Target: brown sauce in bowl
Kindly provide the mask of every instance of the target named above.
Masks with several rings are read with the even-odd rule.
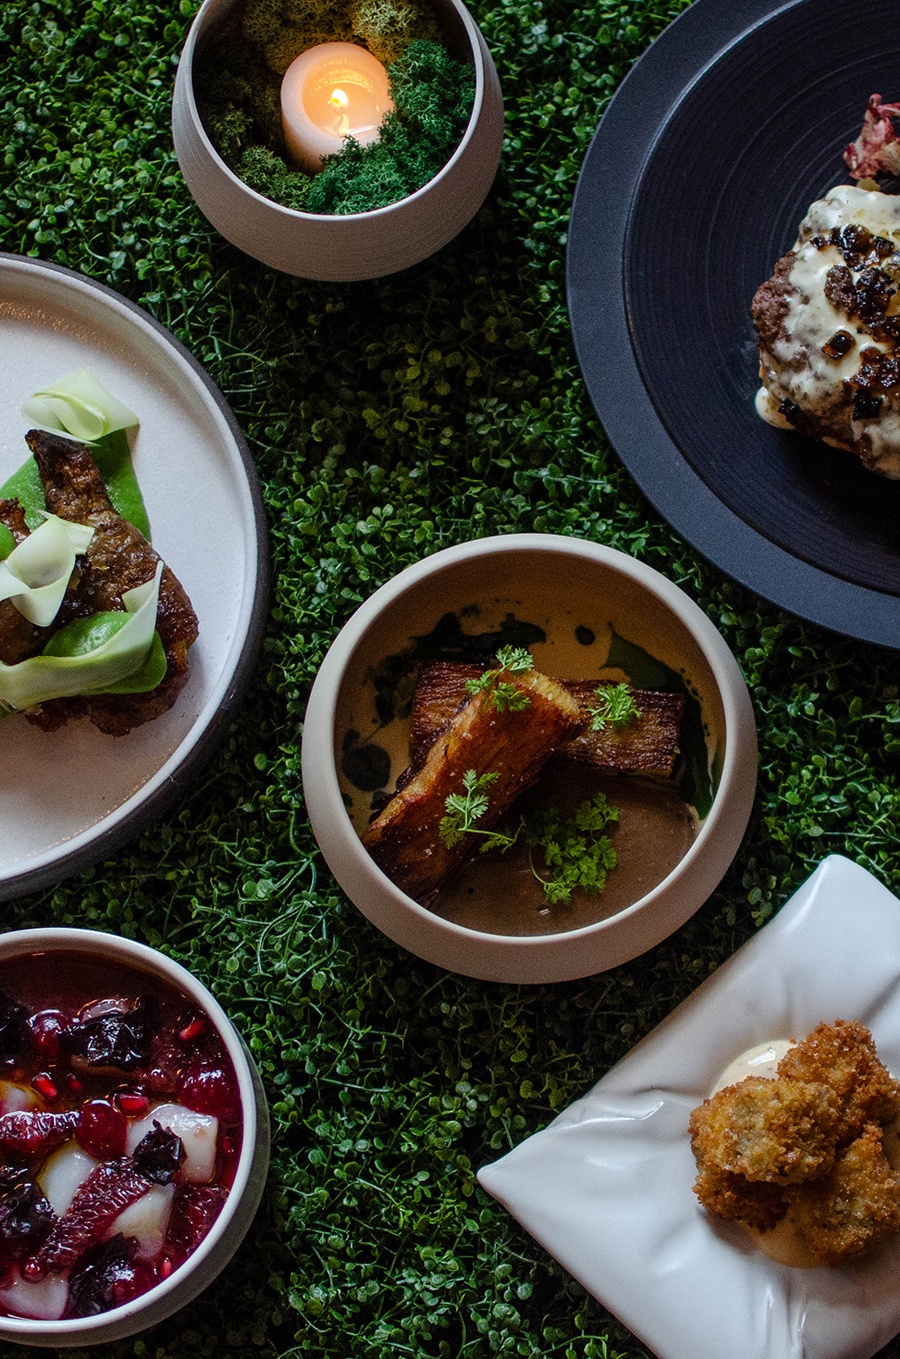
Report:
[[[611,917],[636,902],[666,878],[691,847],[697,833],[696,815],[674,787],[647,779],[601,774],[569,764],[545,771],[527,798],[552,802],[569,812],[599,791],[619,810],[619,819],[608,832],[619,861],[598,895],[576,890],[568,904],[549,904],[530,867],[528,847],[517,845],[506,854],[475,855],[441,893],[432,910],[448,921],[480,932],[516,936],[541,935],[572,931]],[[536,861],[539,871],[542,867],[538,851]]]

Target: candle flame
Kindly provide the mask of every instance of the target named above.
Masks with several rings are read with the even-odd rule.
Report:
[[[349,103],[348,95],[340,88],[335,88],[327,102],[339,109],[343,109],[347,107]]]

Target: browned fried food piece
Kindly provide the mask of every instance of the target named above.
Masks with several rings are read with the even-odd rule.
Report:
[[[751,1181],[740,1175],[721,1170],[713,1164],[702,1162],[693,1189],[702,1205],[709,1211],[726,1219],[737,1221],[762,1231],[770,1230],[784,1217],[789,1201],[782,1185],[761,1181]]]
[[[559,680],[580,705],[585,725],[579,733],[561,745],[558,756],[609,771],[644,774],[659,778],[671,778],[678,752],[679,731],[684,705],[684,695],[654,691],[631,690],[640,716],[622,728],[608,726],[600,731],[591,731],[589,710],[596,700],[597,681],[566,680]],[[454,662],[434,661],[422,665],[416,682],[411,719],[411,750],[413,767],[419,763],[443,726],[467,699],[466,683],[483,674],[484,666]]]
[[[871,1123],[839,1156],[832,1169],[825,1177],[798,1190],[794,1202],[794,1217],[798,1230],[812,1253],[826,1264],[835,1266],[900,1229],[900,1177],[892,1169],[883,1152],[881,1128]]]
[[[25,618],[10,600],[2,600],[0,604],[0,661],[7,665],[16,664],[31,654],[37,632],[36,626]],[[0,522],[12,533],[16,546],[28,536],[29,532],[25,519],[24,510],[17,499],[0,498]]]
[[[577,703],[559,683],[534,670],[521,674],[503,673],[503,679],[528,697],[528,706],[514,710],[497,708],[488,689],[471,696],[430,747],[423,762],[367,829],[361,840],[380,867],[405,892],[423,905],[429,905],[478,843],[478,836],[466,833],[455,845],[448,845],[439,833],[448,795],[462,793],[466,771],[497,774],[490,786],[488,810],[476,821],[479,830],[490,830],[520,793],[532,785],[553,749],[581,726],[581,716]]]
[[[840,1120],[840,1103],[833,1090],[825,1084],[751,1076],[718,1092],[692,1112],[689,1125],[694,1153],[701,1167],[709,1166],[756,1181],[782,1185],[799,1183],[825,1172],[833,1163]]]
[[[160,558],[141,533],[113,508],[89,448],[73,440],[34,429],[25,436],[40,472],[48,509],[58,517],[94,527],[94,537],[88,549],[78,589],[68,594],[60,614],[59,625],[99,612],[122,610],[122,595],[153,577]],[[142,694],[55,699],[37,706],[28,713],[29,720],[47,730],[54,730],[73,717],[86,716],[103,731],[118,736],[170,709],[189,677],[187,653],[198,634],[198,622],[186,592],[168,566],[163,566],[156,623],[167,659],[167,673],[157,688]]]
[[[885,1124],[900,1114],[900,1084],[892,1077],[878,1057],[871,1033],[861,1023],[838,1019],[833,1024],[821,1023],[804,1040],[788,1051],[779,1064],[777,1074],[794,1080],[826,1083],[838,1096],[842,1105],[841,1125],[838,1136],[839,1144],[849,1142],[869,1123]]]

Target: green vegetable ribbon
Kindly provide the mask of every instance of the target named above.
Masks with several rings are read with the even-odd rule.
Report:
[[[43,654],[12,665],[0,664],[0,706],[15,712],[55,698],[114,692],[138,692],[155,686],[165,673],[165,655],[155,629],[159,589],[163,566],[160,562],[152,579],[122,595],[124,611],[103,613],[69,624],[51,638]],[[162,660],[162,674],[158,673],[160,656]]]

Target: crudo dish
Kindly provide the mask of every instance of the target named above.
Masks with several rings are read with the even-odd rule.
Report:
[[[86,1344],[138,1331],[180,1306],[211,1280],[236,1248],[258,1202],[268,1158],[267,1119],[252,1067],[231,1024],[212,997],[191,975],[150,948],[90,931],[54,929],[17,932],[0,937],[0,1335],[38,1345]]]
[[[310,698],[303,745],[304,788],[314,832],[335,876],[361,911],[391,938],[428,960],[468,975],[503,981],[553,981],[591,974],[635,956],[671,933],[706,900],[736,853],[750,813],[756,778],[755,726],[746,685],[721,635],[689,597],[657,572],[605,546],[549,535],[509,535],[452,547],[408,568],[376,592],[347,623],[325,658]],[[554,841],[579,819],[579,859],[568,878],[549,869],[547,802]],[[623,696],[631,706],[619,737],[597,708]],[[594,858],[584,854],[581,826],[589,826]]]

